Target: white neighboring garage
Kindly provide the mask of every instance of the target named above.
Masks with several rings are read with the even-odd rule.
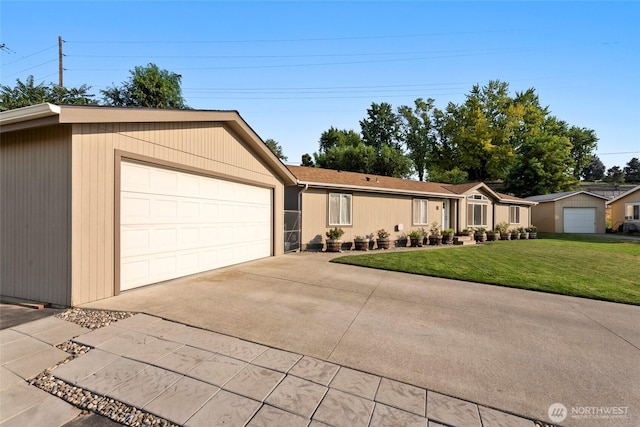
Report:
[[[531,222],[537,227],[538,231],[544,232],[567,233],[605,233],[605,204],[608,199],[604,196],[584,191],[573,191],[528,197],[526,200],[538,202],[538,205],[531,207]]]
[[[270,256],[272,251],[272,198],[270,189],[137,163],[123,161],[121,165],[121,218],[121,274],[120,289],[125,290],[145,285]]]
[[[41,104],[0,113],[0,288],[3,297],[50,303],[61,306],[77,305],[116,295],[122,290],[241,262],[284,253],[284,186],[297,183],[294,177],[236,111],[170,110]]]

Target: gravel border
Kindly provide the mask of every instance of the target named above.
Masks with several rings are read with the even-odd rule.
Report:
[[[90,352],[92,347],[81,345],[70,340],[55,346],[69,354],[65,360],[47,369],[32,379],[28,383],[65,401],[86,412],[92,412],[110,419],[121,424],[134,427],[143,426],[174,427],[180,426],[165,419],[126,404],[114,399],[94,393],[90,391],[73,385],[54,377],[52,373],[56,368],[69,362],[77,357]],[[56,314],[55,317],[74,323],[92,330],[99,329],[119,320],[125,319],[137,313],[94,310],[88,310],[77,308],[72,308],[62,313]]]

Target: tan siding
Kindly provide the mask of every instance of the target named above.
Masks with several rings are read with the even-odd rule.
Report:
[[[170,123],[78,124],[73,127],[72,154],[72,182],[74,187],[72,205],[72,212],[74,224],[72,240],[73,244],[72,303],[77,304],[113,296],[115,283],[114,230],[114,183],[115,151],[119,150],[139,156],[144,156],[181,166],[186,169],[197,168],[213,176],[232,177],[241,182],[252,182],[275,188],[274,195],[274,254],[283,254],[283,219],[284,191],[282,182],[264,165],[230,129],[223,125],[214,123],[180,123]]]
[[[501,222],[505,222],[508,223],[510,228],[514,228],[527,227],[532,224],[538,225],[534,221],[530,221],[530,206],[515,205],[499,204],[495,204],[495,217],[494,226]],[[519,223],[510,223],[510,210],[511,206],[519,206],[520,214]]]
[[[640,190],[638,190],[610,204],[611,208],[611,214],[612,226],[617,229],[617,225],[619,225],[625,221],[625,204],[630,203],[640,203]]]
[[[70,305],[70,224],[69,219],[70,197],[70,126],[49,127],[3,133],[0,145],[0,266],[0,287],[3,295],[62,305]]]
[[[531,222],[536,226],[538,231],[545,232],[556,232],[557,214],[555,208],[555,204],[552,202],[545,202],[532,207],[531,210]]]

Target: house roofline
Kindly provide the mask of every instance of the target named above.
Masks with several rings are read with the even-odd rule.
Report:
[[[621,199],[635,192],[640,190],[640,185],[637,186],[617,196],[612,199],[607,201],[606,204],[608,205]]]
[[[542,203],[559,201],[560,200],[580,194],[584,194],[602,199],[606,201],[610,200],[605,196],[594,193],[585,190],[581,190],[579,191],[571,192],[562,196],[556,197],[552,199],[544,200],[538,200],[537,203]]]
[[[11,124],[40,119],[55,116],[60,116],[61,111],[61,107],[50,103],[39,104],[1,112],[0,113],[0,127],[6,126]]]
[[[298,186],[307,186],[313,188],[331,189],[350,190],[365,192],[375,193],[392,194],[409,195],[430,196],[439,198],[462,199],[466,196],[449,193],[426,192],[422,191],[410,190],[394,189],[386,187],[370,187],[342,184],[325,183],[319,182],[297,180]]]

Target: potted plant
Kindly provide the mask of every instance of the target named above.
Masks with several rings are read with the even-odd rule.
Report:
[[[373,250],[374,248],[375,243],[374,236],[375,238],[375,233],[371,232],[368,236],[365,236],[369,239],[369,243],[368,248],[369,250]]]
[[[326,252],[341,252],[342,242],[341,238],[344,233],[343,229],[339,227],[335,227],[330,229],[326,232],[327,240],[327,245]]]
[[[453,242],[454,230],[450,228],[448,228],[442,230],[442,243],[446,245],[448,244],[452,244]]]
[[[495,241],[499,239],[499,232],[494,230],[489,230],[487,232],[486,231],[487,241]]]
[[[529,235],[529,234],[524,227],[520,227],[518,230],[520,234],[520,237],[518,237],[522,240],[524,240],[528,239]]]
[[[527,230],[529,234],[529,239],[537,239],[537,227],[534,225],[530,225],[527,229]]]
[[[433,222],[430,227],[429,242],[430,245],[439,245],[441,241],[440,228],[439,224],[437,222]]]
[[[411,247],[422,247],[423,243],[423,235],[422,231],[418,230],[413,230],[409,232],[408,236],[410,240]]]
[[[463,236],[472,236],[474,235],[474,231],[473,228],[464,228],[460,234]]]
[[[395,241],[396,247],[406,247],[407,245],[407,241],[408,239],[406,234],[405,233],[401,233],[398,237],[399,238]]]
[[[507,222],[501,222],[496,225],[496,230],[499,234],[500,236],[500,240],[510,240],[509,225]]]
[[[520,234],[517,228],[512,228],[510,231],[510,236],[511,240],[519,240],[520,236]]]
[[[476,229],[475,228],[474,237],[476,242],[485,242],[487,239],[486,230],[484,227],[480,227]]]
[[[358,235],[354,237],[354,249],[356,250],[365,251],[369,249],[369,240],[368,236],[364,236]]]
[[[390,247],[390,233],[384,229],[382,229],[377,231],[377,245],[378,249],[389,249]]]

